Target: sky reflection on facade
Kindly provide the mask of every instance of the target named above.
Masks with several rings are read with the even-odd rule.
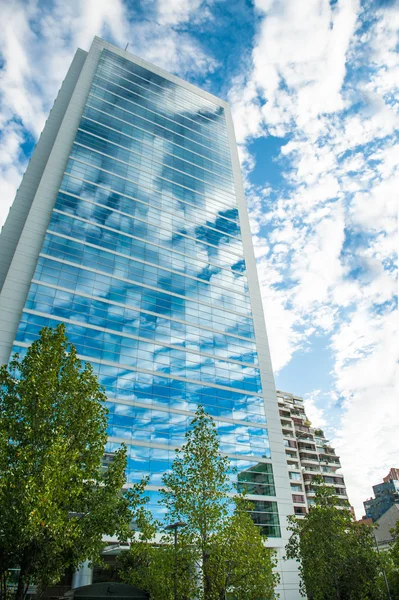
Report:
[[[162,474],[170,467],[176,447],[182,444],[192,415],[200,402],[216,420],[222,450],[232,461],[231,480],[247,491],[255,502],[254,519],[268,536],[280,536],[273,476],[243,250],[225,118],[223,108],[104,49],[74,143],[33,278],[13,350],[24,352],[43,327],[65,322],[70,341],[76,345],[80,357],[91,362],[107,392],[109,413],[109,453],[124,441],[129,449],[127,476],[129,484],[149,474],[150,505],[158,517],[162,511],[156,502]]]

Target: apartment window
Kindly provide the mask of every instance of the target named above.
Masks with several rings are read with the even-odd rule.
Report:
[[[306,513],[306,508],[304,507],[294,507],[294,513],[297,515],[305,515]]]
[[[304,497],[302,495],[294,494],[292,496],[293,502],[298,503],[304,503]]]
[[[302,486],[298,484],[291,484],[291,490],[297,492],[302,492]]]

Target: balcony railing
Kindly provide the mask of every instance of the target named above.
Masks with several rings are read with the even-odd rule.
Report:
[[[310,428],[303,425],[298,425],[297,424],[296,429],[299,431],[303,432],[310,433]]]
[[[320,473],[320,468],[304,465],[303,466],[303,470],[306,472],[310,471],[311,472]]]
[[[319,462],[317,456],[312,456],[304,455],[300,453],[300,459],[302,463],[306,463],[319,464]]]

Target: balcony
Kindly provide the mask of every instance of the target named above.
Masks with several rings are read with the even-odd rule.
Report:
[[[303,425],[299,425],[295,428],[299,431],[305,433],[311,433],[309,427]]]
[[[289,411],[279,410],[279,412],[280,416],[284,418],[284,417],[287,418],[291,418],[291,415]]]
[[[305,455],[300,452],[300,460],[302,464],[306,463],[315,464],[319,465],[319,462],[317,456],[307,455]]]
[[[322,466],[321,467],[321,471],[323,474],[327,473],[331,474],[335,473],[335,470],[330,467]]]
[[[286,457],[287,461],[296,461],[294,462],[299,463],[299,460],[297,456],[295,455],[286,453]]]
[[[300,451],[307,453],[309,452],[310,453],[318,455],[318,454],[315,447],[313,447],[307,444],[303,441],[299,441],[298,443],[298,447]]]
[[[337,456],[334,449],[328,450],[324,449],[320,449],[319,452],[320,455],[330,457],[334,457],[339,458],[339,456]]]
[[[300,469],[299,464],[297,462],[293,462],[289,460],[287,460],[287,464],[289,465],[290,469],[298,470],[299,471]]]
[[[320,458],[320,464],[324,466],[324,465],[328,465],[333,468],[337,469],[341,467],[341,464],[339,460],[334,460],[330,458],[326,459],[327,458]]]
[[[310,441],[312,444],[314,441],[313,436],[311,433],[302,431],[298,429],[298,427],[295,428],[295,429],[297,437],[302,441],[307,440],[305,441]]]
[[[337,489],[335,492],[338,497],[338,498],[343,499],[348,499],[348,496],[346,490],[341,490],[337,491]]]
[[[302,466],[304,473],[311,473],[311,474],[315,473],[320,474],[320,467],[316,467],[304,465]]]
[[[291,413],[304,419],[306,419],[306,415],[304,411],[305,410],[302,410],[297,407],[291,409]]]
[[[296,452],[297,446],[297,445],[296,441],[288,441],[288,439],[286,445],[285,443],[286,448],[290,448],[294,451]]]

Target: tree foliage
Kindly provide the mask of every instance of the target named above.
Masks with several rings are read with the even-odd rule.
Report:
[[[177,551],[173,547],[171,536],[165,534],[155,543],[143,545],[133,544],[130,551],[120,558],[120,573],[125,580],[151,592],[154,600],[172,600],[175,578],[177,582],[179,600],[199,599],[208,600],[224,600],[229,592],[237,600],[274,599],[274,588],[277,582],[277,576],[273,574],[274,560],[271,551],[265,548],[264,541],[250,515],[251,504],[242,497],[231,498],[232,489],[229,478],[230,461],[220,454],[218,437],[213,420],[200,405],[186,435],[186,441],[182,448],[177,450],[172,469],[163,478],[164,487],[161,503],[167,508],[166,523],[183,522],[187,525],[179,529]]]
[[[387,598],[386,589],[386,583],[387,581],[390,591],[390,600],[399,600],[399,519],[394,527],[390,532],[393,537],[393,540],[387,550],[381,551],[379,556],[381,564],[384,568],[386,576],[386,582],[381,574],[379,579],[379,588],[381,591],[381,598]]]
[[[175,550],[169,536],[162,536],[158,542],[135,541],[128,552],[121,553],[117,560],[117,570],[123,581],[146,591],[150,594],[151,600],[174,600],[174,586],[176,581],[178,600],[188,600],[196,598],[197,582],[193,552],[191,548],[179,541]]]
[[[149,482],[147,477],[139,483],[134,484],[128,493],[130,505],[134,516],[135,536],[128,551],[123,552],[117,557],[116,566],[118,574],[124,582],[147,591],[150,595],[152,600],[173,600],[175,576],[177,581],[179,597],[182,600],[193,597],[196,589],[196,576],[191,548],[178,543],[176,553],[170,535],[166,532],[162,535],[158,533],[163,524],[153,519],[151,512],[145,507],[149,499],[145,494],[145,485]]]
[[[73,345],[68,344],[64,326],[60,325],[55,329],[43,328],[39,339],[30,346],[24,358],[14,355],[9,364],[0,367],[0,576],[4,587],[8,569],[19,566],[20,572],[16,597],[21,599],[30,580],[43,587],[55,582],[68,567],[76,568],[83,560],[96,558],[102,549],[102,534],[117,535],[124,540],[128,535],[130,518],[129,499],[121,495],[120,491],[125,481],[126,451],[124,447],[117,451],[107,469],[102,468],[103,449],[107,439],[106,398],[89,363],[82,367]]]
[[[378,557],[375,551],[372,527],[357,524],[349,508],[337,508],[338,499],[330,488],[316,480],[315,504],[303,519],[299,519],[294,516],[289,517],[289,525],[288,529],[292,532],[286,550],[286,557],[298,560],[301,579],[301,594],[314,600],[375,600],[382,598],[376,588],[380,570]]]
[[[210,598],[225,599],[228,592],[232,592],[235,600],[256,600],[270,598],[274,598],[274,588],[277,583],[277,579],[273,573],[273,569],[276,565],[275,558],[271,551],[265,547],[264,541],[250,515],[251,503],[240,497],[234,499],[235,507],[233,515],[225,521],[217,534],[212,537],[207,569],[209,574],[210,588]]]

